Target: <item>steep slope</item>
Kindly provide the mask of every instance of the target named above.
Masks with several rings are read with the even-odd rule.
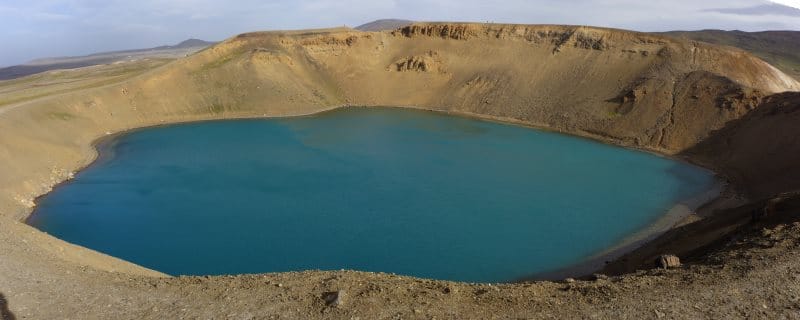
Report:
[[[745,113],[757,105],[756,98],[769,93],[798,89],[797,82],[758,59],[741,51],[723,49],[699,43],[675,41],[638,33],[582,27],[419,24],[386,34],[364,34],[338,32],[325,35],[305,34],[275,42],[280,36],[270,33],[247,34],[228,41],[215,52],[226,52],[196,59],[228,59],[213,70],[206,70],[211,78],[222,79],[233,72],[241,85],[275,81],[276,68],[290,68],[297,79],[318,79],[316,90],[329,89],[325,94],[304,92],[323,104],[333,102],[363,105],[412,105],[427,108],[503,117],[577,134],[593,136],[632,146],[677,152],[701,140],[708,132]],[[239,108],[250,100],[241,99],[227,103],[232,108]],[[224,93],[207,87],[207,92]],[[237,89],[236,94],[248,91]]]
[[[746,194],[771,195],[800,189],[800,140],[800,93],[790,93],[778,94],[764,98],[758,108],[744,116],[731,122],[723,128],[712,133],[709,138],[682,153],[701,163],[708,163],[740,180],[738,184]]]
[[[69,145],[87,145],[101,133],[164,122],[227,117],[296,115],[315,112],[345,105],[380,105],[409,106],[497,118],[600,139],[608,142],[674,154],[693,146],[727,123],[752,111],[767,94],[800,89],[799,83],[744,51],[626,31],[584,27],[450,24],[417,24],[390,32],[368,33],[342,29],[242,34],[204,51],[119,85],[85,92],[75,93],[26,107],[23,112],[10,112],[6,117],[21,117],[11,127],[47,127],[47,131],[20,131],[0,137],[4,150],[0,158],[18,168],[0,178],[1,206],[16,198],[30,199],[46,190],[30,182],[30,174],[46,172],[36,180],[51,185],[63,177],[51,177],[52,165],[15,159],[40,159]],[[59,170],[72,171],[84,156],[77,154]],[[26,145],[23,141],[49,141],[50,147]],[[46,114],[64,114],[52,119]]]
[[[750,52],[796,79],[800,79],[800,31],[774,31],[754,32],[711,30],[701,30],[699,31],[676,31],[661,33],[664,35],[722,45],[737,47]]]
[[[796,131],[792,125],[796,100],[799,83],[765,62],[738,49],[621,30],[585,27],[424,23],[385,32],[363,32],[347,29],[247,33],[120,83],[0,107],[0,224],[0,289],[11,291],[11,307],[18,300],[32,318],[47,318],[67,308],[132,318],[125,310],[139,310],[153,317],[243,317],[279,312],[293,319],[319,315],[333,318],[360,315],[413,317],[415,304],[432,296],[450,307],[433,313],[441,318],[450,309],[478,316],[500,310],[523,316],[539,309],[557,313],[565,308],[589,317],[599,307],[605,317],[619,316],[616,304],[641,317],[642,296],[657,304],[676,296],[688,299],[699,289],[706,301],[728,301],[724,308],[702,313],[676,301],[685,312],[731,316],[740,303],[760,307],[752,298],[756,293],[725,300],[742,285],[762,290],[750,279],[730,270],[702,269],[705,275],[682,269],[661,277],[636,276],[589,285],[531,284],[495,287],[459,284],[347,272],[312,272],[259,276],[152,279],[159,274],[47,236],[21,223],[38,197],[96,157],[92,144],[98,138],[129,129],[175,122],[225,118],[303,115],[348,105],[406,106],[470,115],[535,126],[672,155],[683,155],[730,178],[737,202],[766,198],[796,188],[800,173],[791,166],[797,156]],[[327,309],[317,295],[339,288],[358,293],[353,303],[362,313]],[[770,272],[791,264],[797,253],[788,249],[789,256],[776,266],[752,263],[762,269],[757,278],[784,282],[785,278],[768,278]],[[626,302],[618,305],[615,293],[623,294]],[[230,301],[232,307],[216,305],[221,300]],[[560,305],[565,300],[576,304],[568,308]],[[777,165],[776,169],[762,164],[767,160]],[[107,305],[121,305],[132,308],[111,308]],[[685,284],[695,276],[700,282]],[[768,294],[784,294],[792,288]]]
[[[741,194],[752,195],[757,199],[740,206],[707,215],[704,219],[673,229],[655,240],[617,260],[605,266],[603,273],[616,274],[647,268],[650,262],[665,252],[702,259],[706,258],[703,254],[709,248],[739,237],[737,230],[747,229],[766,220],[778,220],[782,223],[800,223],[800,169],[797,165],[800,161],[800,125],[800,93],[793,92],[774,95],[764,98],[756,109],[741,118],[731,121],[722,129],[712,132],[709,138],[683,152],[683,156],[726,173],[734,182],[732,186]],[[716,210],[712,204],[707,212]]]

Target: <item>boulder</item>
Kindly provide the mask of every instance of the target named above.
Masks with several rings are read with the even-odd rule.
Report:
[[[656,266],[656,267],[665,269],[676,268],[680,267],[681,263],[679,257],[670,254],[666,254],[658,257],[655,262]]]
[[[345,292],[342,290],[337,290],[339,291],[325,292],[322,296],[323,300],[325,301],[326,305],[330,306],[337,307],[341,306],[343,303]]]

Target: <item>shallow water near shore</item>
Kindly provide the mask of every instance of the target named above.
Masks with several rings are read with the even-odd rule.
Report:
[[[506,282],[575,265],[615,245],[661,218],[674,204],[710,189],[715,182],[712,174],[703,169],[647,153],[607,145],[585,139],[497,123],[414,110],[387,108],[349,108],[307,117],[203,122],[142,129],[124,134],[102,144],[98,161],[40,200],[28,223],[57,237],[172,275],[261,273],[315,269],[330,270],[345,269],[388,272],[427,278],[479,282]]]

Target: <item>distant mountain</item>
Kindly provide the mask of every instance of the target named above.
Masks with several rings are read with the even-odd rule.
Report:
[[[108,64],[128,60],[150,58],[175,59],[193,53],[216,43],[197,39],[189,39],[174,45],[168,45],[150,48],[96,53],[84,56],[43,58],[33,60],[21,65],[12,66],[4,68],[0,68],[0,80],[9,80],[47,71],[59,69],[71,69],[103,64]]]
[[[354,29],[362,31],[379,31],[394,30],[407,25],[408,25],[414,22],[409,20],[393,19],[380,19],[359,26]]]
[[[665,35],[710,43],[736,47],[750,52],[796,79],[800,80],[800,31],[774,31],[754,32],[711,30],[701,30],[699,31],[676,31],[661,33]]]
[[[203,47],[207,47],[215,44],[218,42],[214,42],[197,39],[189,39],[181,42],[175,46],[173,47],[178,48]]]

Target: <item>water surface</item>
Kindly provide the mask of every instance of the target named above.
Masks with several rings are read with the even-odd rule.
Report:
[[[258,273],[316,269],[329,270],[348,269],[389,272],[429,278],[483,282],[509,281],[579,263],[653,223],[678,201],[710,189],[714,179],[707,171],[661,157],[573,137],[521,127],[413,110],[381,108],[353,108],[298,118],[201,122],[143,129],[119,136],[101,147],[101,159],[40,200],[28,223],[57,237],[173,275]]]

